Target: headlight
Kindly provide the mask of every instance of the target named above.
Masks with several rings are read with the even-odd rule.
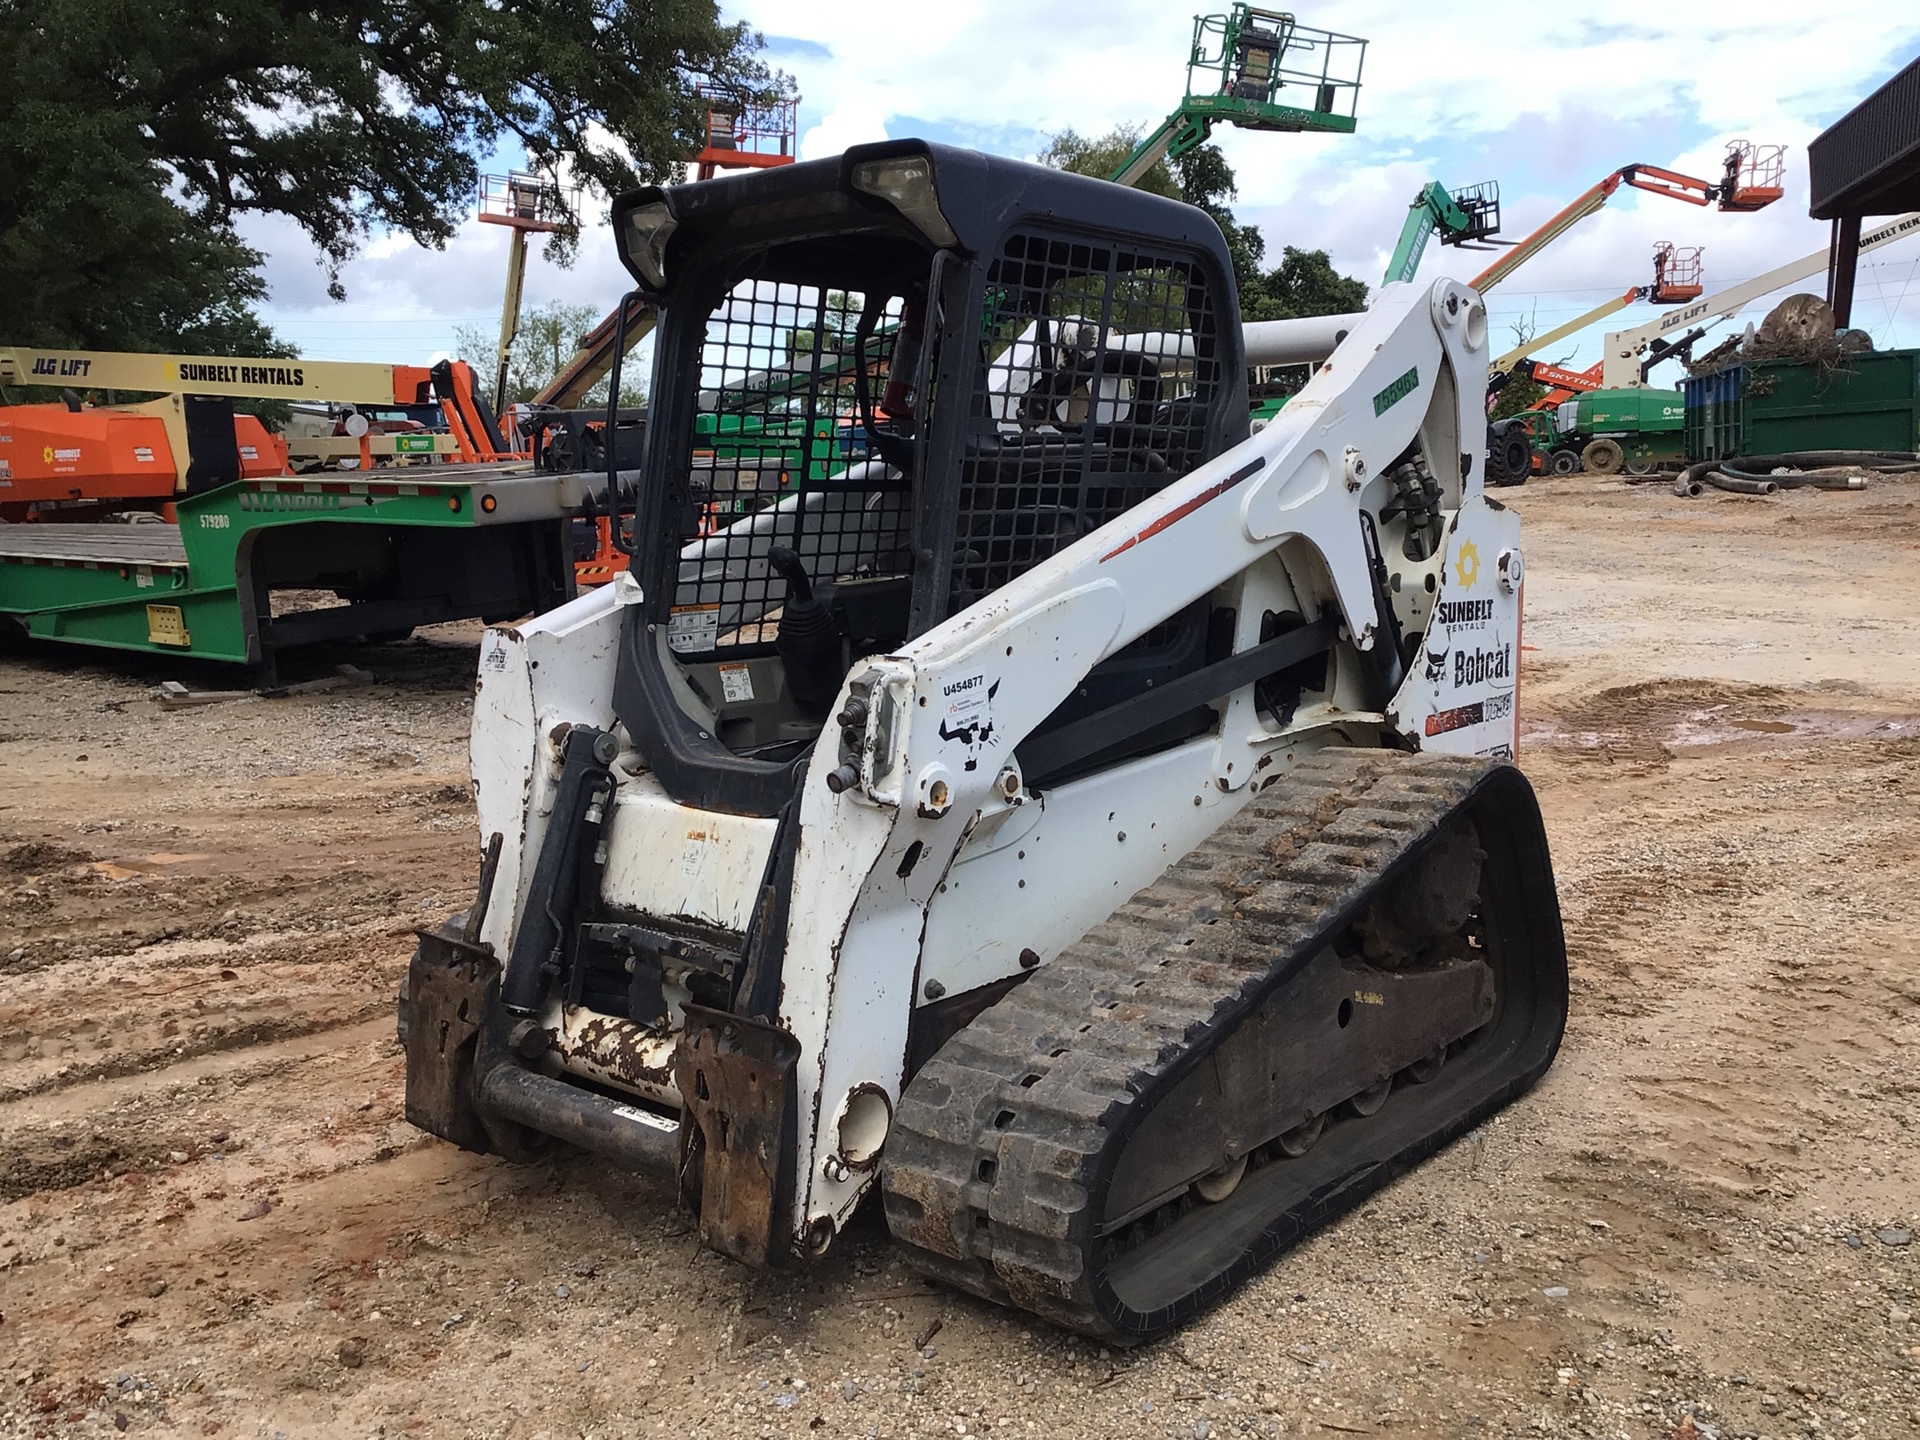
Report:
[[[929,158],[922,154],[865,161],[853,168],[851,180],[855,190],[886,200],[936,244],[943,247],[957,245],[957,236],[940,210]]]
[[[668,240],[678,224],[663,200],[633,210],[626,218],[622,240],[624,258],[644,282],[657,291],[665,289],[664,256]]]

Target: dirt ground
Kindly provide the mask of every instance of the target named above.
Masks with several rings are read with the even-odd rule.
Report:
[[[700,1252],[664,1188],[581,1158],[522,1169],[458,1152],[405,1124],[390,1003],[417,926],[464,904],[477,858],[463,775],[471,629],[311,661],[356,660],[379,679],[370,689],[165,714],[146,697],[165,669],[44,650],[0,660],[0,1434],[560,1436],[1258,1435],[1920,1436],[1920,1065],[1920,553],[1920,484],[1881,483],[1865,493],[1702,498],[1574,476],[1503,493],[1524,513],[1529,576],[1521,758],[1547,809],[1575,976],[1573,1021],[1557,1066],[1530,1097],[1307,1243],[1178,1339],[1117,1353],[916,1282],[871,1216],[814,1272],[770,1278]]]

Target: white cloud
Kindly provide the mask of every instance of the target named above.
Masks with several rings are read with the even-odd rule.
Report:
[[[1261,227],[1274,254],[1285,244],[1327,249],[1343,270],[1377,282],[1411,199],[1423,182],[1502,181],[1506,238],[1517,238],[1618,165],[1639,160],[1715,177],[1724,141],[1739,137],[1790,144],[1787,198],[1759,215],[1727,215],[1625,190],[1493,294],[1497,340],[1511,320],[1532,310],[1546,329],[1646,276],[1654,240],[1704,245],[1709,289],[1754,275],[1824,244],[1826,227],[1806,218],[1806,142],[1920,46],[1920,10],[1879,0],[1827,0],[1815,12],[1786,0],[1747,0],[1738,10],[1657,0],[1618,0],[1589,19],[1559,11],[1546,23],[1531,0],[1407,6],[1400,0],[1327,0],[1299,18],[1370,38],[1355,136],[1219,134],[1241,182],[1237,213]],[[1086,133],[1158,122],[1180,95],[1194,8],[1156,0],[1108,0],[1095,9],[1067,0],[966,0],[904,12],[897,0],[741,0],[727,9],[774,39],[774,62],[793,72],[804,100],[801,155],[812,159],[864,141],[919,132],[1010,154],[1032,155],[1042,135],[1070,126]],[[315,354],[391,352],[400,340],[449,345],[453,321],[496,317],[505,269],[504,232],[469,222],[442,254],[401,241],[372,246],[346,270],[350,304],[329,307],[305,241],[265,226],[255,241],[271,251],[272,319]],[[1856,316],[1880,341],[1920,342],[1920,242],[1907,241],[1863,268]],[[604,232],[591,223],[572,271],[530,257],[526,302],[560,298],[608,307],[625,284]],[[1490,258],[1432,246],[1422,275],[1472,275]]]
[[[889,139],[886,112],[867,97],[851,97],[838,104],[819,122],[806,130],[799,138],[797,148],[799,157],[804,160],[820,159],[837,155],[854,145]]]

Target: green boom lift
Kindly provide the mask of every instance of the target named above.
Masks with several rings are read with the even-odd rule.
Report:
[[[1499,231],[1500,221],[1498,182],[1486,182],[1449,192],[1437,182],[1428,182],[1414,198],[1382,283],[1408,282],[1414,278],[1430,236],[1438,234],[1442,244],[1477,249],[1494,248],[1483,243]]]
[[[1254,130],[1352,134],[1366,40],[1298,24],[1291,14],[1235,3],[1228,14],[1196,17],[1188,68],[1187,92],[1180,105],[1140,143],[1109,179],[1132,186],[1163,158],[1175,158],[1206,142],[1216,124],[1227,123]]]

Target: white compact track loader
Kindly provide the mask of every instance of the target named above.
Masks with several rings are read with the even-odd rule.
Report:
[[[870,1193],[913,1262],[946,1282],[1119,1341],[1152,1336],[1217,1301],[1275,1254],[1525,1091],[1552,1063],[1566,1016],[1565,950],[1541,817],[1513,763],[1523,576],[1517,517],[1483,494],[1486,309],[1463,285],[1388,285],[1365,315],[1242,327],[1224,240],[1200,210],[1093,179],[907,140],[787,167],[624,196],[613,211],[622,256],[658,319],[643,466],[608,478],[629,566],[611,585],[482,642],[471,754],[484,861],[473,907],[422,939],[402,1001],[410,1120],[465,1147],[527,1160],[562,1142],[675,1180],[708,1246],[752,1265],[798,1265],[823,1254]],[[1249,433],[1248,364],[1323,361],[1271,424]]]

